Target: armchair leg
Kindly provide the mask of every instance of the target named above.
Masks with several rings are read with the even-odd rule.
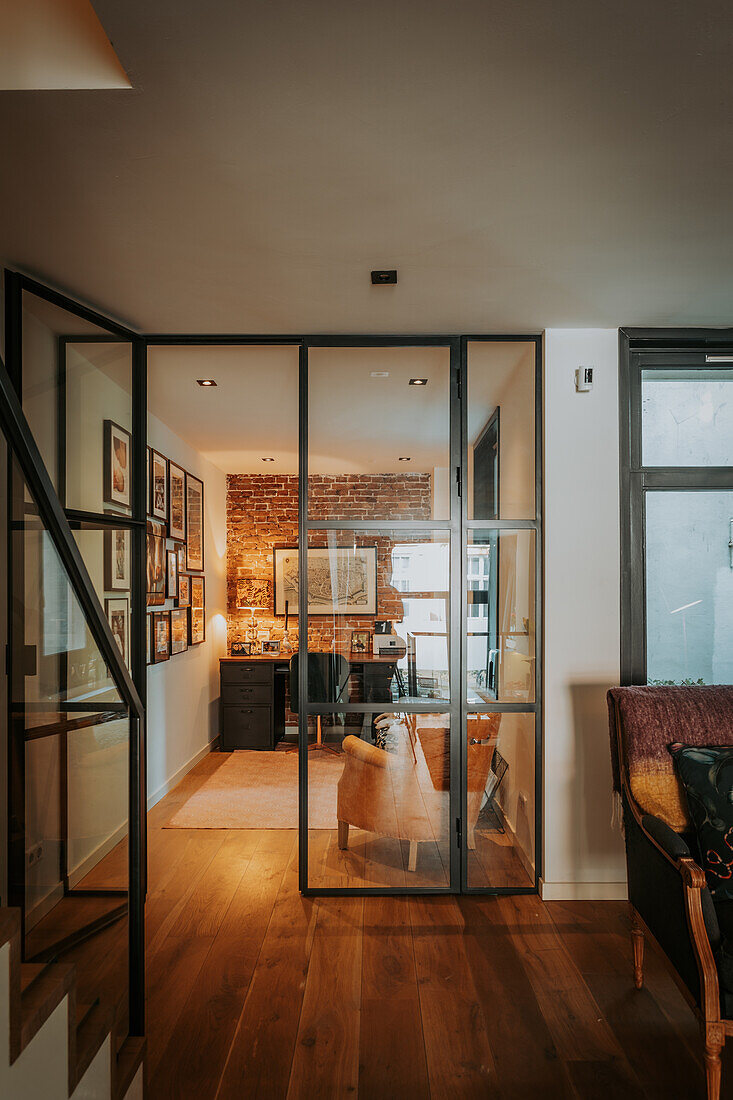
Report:
[[[721,1053],[723,1044],[719,1041],[708,1038],[706,1041],[704,1057],[706,1074],[707,1094],[707,1100],[719,1100],[721,1085]]]
[[[338,847],[340,850],[344,850],[348,849],[349,826],[349,822],[338,821]]]
[[[643,965],[645,941],[644,933],[638,922],[634,913],[632,911],[632,929],[631,933],[633,952],[634,974],[634,984],[636,989],[641,989],[643,985]]]

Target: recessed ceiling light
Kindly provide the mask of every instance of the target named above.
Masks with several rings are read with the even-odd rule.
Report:
[[[211,379],[197,379],[197,384],[202,387],[215,387],[217,384],[215,380]]]
[[[409,381],[409,385],[414,386],[426,386],[428,382],[428,378],[411,378]]]
[[[385,378],[389,377],[389,371],[372,371],[369,375],[373,378]]]
[[[273,462],[276,460],[272,457],[263,457],[261,460],[264,462]]]
[[[399,457],[398,461],[403,462],[407,462],[411,461],[411,457],[410,456],[407,456],[403,457]]]

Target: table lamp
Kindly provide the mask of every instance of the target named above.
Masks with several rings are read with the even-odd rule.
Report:
[[[271,606],[271,581],[261,578],[242,578],[237,581],[237,609],[251,610],[251,621],[246,635],[247,640],[254,643],[257,639],[257,622],[255,618],[255,610],[268,610]]]

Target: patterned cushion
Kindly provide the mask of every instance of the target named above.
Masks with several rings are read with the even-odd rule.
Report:
[[[690,814],[696,833],[708,884],[716,902],[733,899],[733,746],[688,746],[676,743],[668,747],[685,790]]]

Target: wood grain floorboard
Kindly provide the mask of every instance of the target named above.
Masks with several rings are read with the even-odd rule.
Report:
[[[472,1100],[476,1098],[567,1100],[697,1100],[705,1095],[699,1029],[658,948],[647,943],[644,990],[633,989],[627,905],[601,902],[543,903],[536,897],[306,898],[298,890],[297,835],[287,830],[181,830],[165,828],[172,815],[228,757],[212,753],[148,814],[146,1100],[313,1100],[358,1096],[359,1100]],[[355,831],[348,852],[338,851],[335,829],[310,832],[311,885],[370,887],[445,883],[447,857],[444,842],[420,845],[417,876],[407,871],[407,845]],[[124,924],[119,923],[76,947],[71,955],[85,1000],[113,998],[125,969]],[[515,874],[513,850],[492,837],[472,866],[494,884]],[[94,882],[118,881],[124,862],[122,845],[95,868]],[[733,1098],[733,1046],[724,1056],[723,1098]],[[123,1021],[126,1003],[118,994],[117,1017]]]

